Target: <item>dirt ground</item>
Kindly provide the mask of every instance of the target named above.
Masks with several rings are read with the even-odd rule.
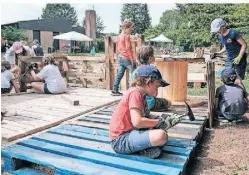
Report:
[[[187,174],[192,175],[249,175],[249,112],[246,117],[244,122],[225,124],[219,125],[216,121],[214,129],[206,129],[199,145],[198,146],[196,156],[194,160],[189,164]]]

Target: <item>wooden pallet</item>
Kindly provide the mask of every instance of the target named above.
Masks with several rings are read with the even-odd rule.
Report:
[[[79,89],[71,90],[69,92],[71,98],[76,97],[79,101],[79,105],[76,106],[72,105],[67,101],[63,99],[61,95],[35,94],[36,93],[10,96],[1,96],[2,104],[1,104],[8,112],[1,123],[2,138],[7,141],[12,141],[28,135],[33,134],[38,132],[60,124],[60,123],[78,116],[91,111],[95,110],[112,103],[119,101],[120,97],[112,97],[110,91],[102,89],[80,88]]]
[[[102,130],[100,126],[107,125],[115,106],[105,107],[101,109],[78,117],[74,121],[78,121],[78,125],[76,125],[72,122],[69,124],[64,124],[49,130],[47,132],[19,142],[3,149],[2,148],[3,170],[12,174],[18,174],[19,171],[35,171],[27,166],[27,161],[39,165],[44,166],[52,171],[56,175],[91,174],[114,174],[123,175],[130,174],[134,175],[147,174],[153,174],[158,175],[167,174],[172,175],[185,174],[187,165],[190,159],[194,156],[196,147],[199,139],[197,135],[200,135],[204,127],[206,121],[203,117],[199,116],[195,122],[191,122],[185,119],[177,126],[172,128],[171,134],[174,133],[176,137],[170,137],[167,143],[163,148],[163,155],[158,159],[149,159],[136,154],[130,155],[117,154],[112,150],[108,136],[109,133],[106,127]],[[181,133],[184,131],[189,131],[189,133]],[[86,123],[90,124],[88,127]],[[195,132],[197,130],[200,132]]]

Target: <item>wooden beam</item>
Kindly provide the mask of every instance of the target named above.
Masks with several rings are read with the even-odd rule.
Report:
[[[208,62],[207,63],[207,81],[208,97],[208,115],[209,123],[209,127],[212,128],[214,115],[215,111],[215,63],[210,61]]]
[[[62,97],[61,98],[66,101],[70,103],[70,104],[75,106],[78,105],[79,105],[79,100],[78,100],[74,98],[69,95],[64,94],[60,96]]]

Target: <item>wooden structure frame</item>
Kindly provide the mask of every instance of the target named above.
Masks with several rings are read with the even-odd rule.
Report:
[[[116,46],[117,36],[106,36],[105,39],[105,49],[106,63],[105,61],[106,69],[106,89],[112,89],[115,77],[117,73],[117,60],[114,55],[115,55],[115,50]],[[131,43],[134,56],[135,58],[136,56],[136,50],[141,47],[144,43],[144,36],[142,35],[138,35],[135,39],[135,35],[131,35]],[[124,76],[120,84],[121,88],[119,89],[124,90],[128,89],[129,85],[129,73],[130,72],[126,71]],[[116,57],[117,58],[117,54]]]

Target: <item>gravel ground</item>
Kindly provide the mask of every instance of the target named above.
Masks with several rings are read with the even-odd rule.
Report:
[[[187,174],[192,175],[249,175],[249,115],[248,113],[243,122],[235,123],[222,124],[216,123],[216,126],[212,129],[206,129],[197,150],[196,158],[189,164]]]

